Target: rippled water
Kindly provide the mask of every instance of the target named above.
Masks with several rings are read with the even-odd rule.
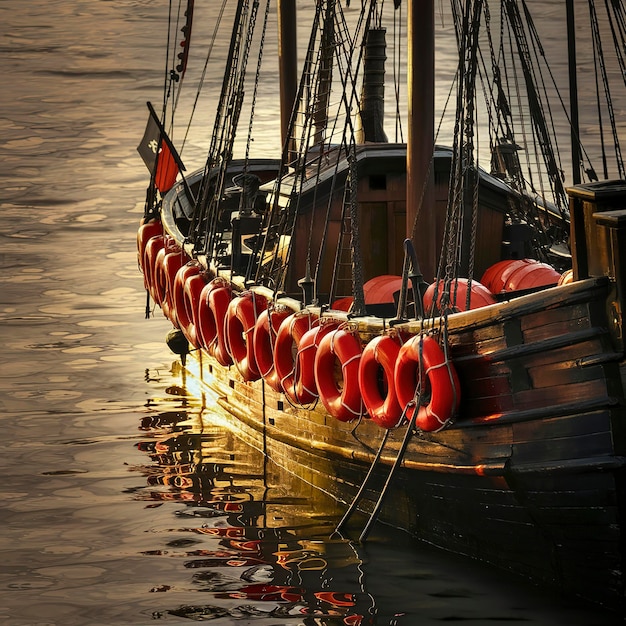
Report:
[[[429,624],[442,622],[560,624],[608,624],[616,621],[603,613],[554,596],[470,562],[434,550],[403,535],[376,528],[365,548],[331,534],[341,510],[237,441],[188,386],[162,341],[169,325],[160,315],[144,321],[145,297],[135,255],[135,230],[142,212],[147,175],[135,149],[145,123],[147,98],[158,102],[161,84],[161,40],[168,4],[151,0],[32,0],[0,2],[0,43],[4,77],[0,102],[0,334],[0,417],[2,424],[0,507],[0,622],[18,626],[177,623],[213,619],[220,624]],[[212,32],[208,3],[196,21],[196,36]],[[204,149],[202,140],[186,148],[188,162],[195,162]]]

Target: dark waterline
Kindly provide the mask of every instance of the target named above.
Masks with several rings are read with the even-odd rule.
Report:
[[[163,341],[170,324],[158,313],[144,321],[145,295],[136,263],[135,232],[142,210],[147,175],[135,150],[146,120],[145,99],[159,100],[161,47],[168,3],[144,0],[6,1],[0,4],[0,29],[4,76],[0,110],[0,284],[0,400],[3,440],[0,522],[0,622],[16,626],[55,625],[185,623],[212,614],[217,624],[359,624],[394,624],[405,625],[447,622],[599,625],[617,623],[617,618],[432,548],[391,530],[376,528],[365,548],[331,534],[342,509],[237,441],[185,383]],[[197,36],[211,32],[208,16],[199,13]],[[203,153],[204,146],[191,144],[187,152],[190,163]]]

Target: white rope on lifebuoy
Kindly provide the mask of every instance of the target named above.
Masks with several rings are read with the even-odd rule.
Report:
[[[395,335],[386,334],[377,336],[365,346],[361,359],[359,369],[359,385],[365,406],[370,417],[379,425],[384,428],[392,428],[398,426],[404,419],[403,411],[398,400],[394,380],[394,372],[397,359],[401,346],[400,339]],[[381,372],[383,386],[381,390]]]
[[[407,411],[407,418],[411,419],[413,411],[417,408],[416,426],[425,431],[437,431],[447,426],[458,409],[460,401],[460,386],[455,369],[435,339],[429,336],[415,336],[404,344],[398,355],[394,375],[394,381],[400,405],[405,407],[419,395],[420,402],[416,403],[416,407]],[[431,395],[427,402],[421,401]]]
[[[248,291],[235,298],[229,303],[224,324],[228,350],[238,370],[246,381],[258,380],[261,376],[258,370],[254,356],[253,333],[259,312],[267,306],[267,300],[252,291]]]
[[[321,401],[332,416],[341,421],[347,422],[352,421],[365,413],[359,385],[358,372],[362,351],[359,334],[341,327],[324,337],[320,343],[315,360],[315,379]],[[335,380],[335,365],[337,359],[341,365],[342,381]]]

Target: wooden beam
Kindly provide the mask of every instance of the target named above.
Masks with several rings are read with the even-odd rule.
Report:
[[[407,238],[413,239],[416,232],[427,233],[427,237],[419,236],[423,243],[415,248],[422,273],[427,281],[431,282],[436,273],[437,259],[434,207],[434,179],[432,163],[434,144],[434,69],[435,65],[434,38],[434,0],[410,0],[408,4],[408,58],[407,71],[408,87],[407,91],[408,107],[407,166],[406,223]]]
[[[278,48],[281,122],[281,130],[282,146],[287,141],[290,118],[298,86],[297,57],[297,38],[296,5],[295,0],[278,0],[277,6],[278,14]]]

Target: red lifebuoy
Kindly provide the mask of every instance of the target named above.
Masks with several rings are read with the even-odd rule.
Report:
[[[157,288],[159,290],[160,304],[163,313],[176,327],[177,323],[174,312],[174,285],[176,274],[186,261],[185,257],[180,251],[165,253],[165,248],[156,255],[161,260],[157,267],[159,268],[156,276]]]
[[[199,328],[197,323],[198,317],[198,310],[202,291],[206,283],[202,273],[197,273],[187,277],[184,284],[182,301],[181,305],[177,304],[176,308],[181,330],[191,345],[198,350],[201,346],[201,340]]]
[[[216,330],[215,339],[210,342],[207,346],[209,352],[222,366],[230,366],[233,362],[231,356],[228,350],[225,331],[225,319],[232,296],[232,291],[230,283],[222,279],[218,278],[212,281],[213,288],[208,292],[207,297],[212,322],[215,326]]]
[[[158,220],[154,220],[147,222],[143,222],[143,220],[137,232],[137,256],[140,269],[145,273],[145,267],[144,263],[146,246],[150,239],[156,236],[163,236],[163,228],[161,222]]]
[[[161,305],[166,295],[167,279],[165,272],[164,263],[165,256],[172,253],[176,253],[181,255],[181,250],[171,237],[164,235],[162,247],[156,244],[149,244],[146,250],[146,265],[152,267],[150,281],[152,286],[151,295],[156,304]]]
[[[283,391],[290,401],[297,404],[309,404],[318,397],[298,392],[303,390],[304,385],[301,379],[303,373],[301,369],[296,367],[298,354],[298,346],[301,339],[306,332],[318,325],[318,316],[305,309],[288,316],[280,325],[276,338],[274,350],[274,366]]]
[[[145,246],[143,253],[143,261],[140,263],[144,278],[144,286],[154,301],[154,280],[156,264],[155,262],[158,251],[164,247],[164,235],[156,235],[149,239]]]
[[[324,336],[334,330],[336,330],[340,323],[334,320],[325,320],[321,319],[319,325],[305,332],[298,343],[298,348],[296,358],[296,374],[294,378],[294,385],[293,390],[295,395],[301,404],[309,404],[318,399],[319,395],[315,379],[315,358],[320,343]]]
[[[274,354],[276,337],[281,324],[292,312],[288,309],[271,307],[261,312],[255,324],[253,341],[255,362],[260,375],[269,386],[276,391],[281,392],[283,391],[278,374],[274,365]]]
[[[241,375],[247,381],[257,380],[261,377],[256,365],[254,354],[254,340],[253,333],[258,316],[267,306],[266,299],[253,292],[248,291],[233,299],[229,304],[226,315],[225,324],[225,331],[228,351]]]
[[[403,410],[398,400],[394,382],[395,367],[401,344],[398,336],[383,335],[376,337],[365,346],[361,357],[359,369],[359,384],[364,403],[370,417],[380,426],[386,428],[393,428],[399,425],[403,416]]]
[[[164,237],[162,233],[157,233],[146,239],[145,238],[151,231],[154,232],[155,228],[147,229],[147,227],[156,224],[160,227],[160,223],[154,223],[146,224],[141,227],[146,229],[138,231],[138,249],[137,253],[138,257],[138,264],[144,278],[144,287],[152,296],[152,287],[154,275],[154,266],[150,264],[150,260],[147,253],[149,249],[159,248],[163,246]],[[152,253],[152,260],[154,260],[156,253]]]
[[[316,383],[320,398],[329,413],[338,420],[345,422],[351,421],[363,415],[364,409],[360,391],[358,376],[359,364],[362,352],[361,342],[358,334],[349,331],[344,328],[339,328],[323,337],[316,353],[314,370]],[[335,366],[338,360],[341,367],[341,381],[337,374]]]
[[[192,317],[188,317],[186,314],[184,296],[184,290],[185,284],[190,277],[200,274],[201,268],[196,261],[191,261],[180,267],[176,273],[174,279],[171,300],[171,312],[169,318],[174,324],[174,325],[182,330],[185,335],[184,327],[189,325],[192,321]]]
[[[397,396],[401,406],[406,407],[415,399],[417,386],[421,385],[420,399],[427,399],[425,403],[421,402],[416,419],[417,426],[424,431],[438,431],[445,427],[458,409],[460,401],[460,387],[458,377],[452,363],[446,360],[445,354],[435,339],[429,336],[415,336],[404,344],[399,352],[395,368],[394,379]],[[416,407],[410,405],[405,414],[408,419],[412,417]]]
[[[218,286],[221,286],[225,283],[220,279],[215,279],[205,284],[199,296],[197,309],[195,313],[195,322],[198,339],[201,347],[210,351],[210,347],[217,339],[217,326],[215,318],[209,304],[209,293]]]

